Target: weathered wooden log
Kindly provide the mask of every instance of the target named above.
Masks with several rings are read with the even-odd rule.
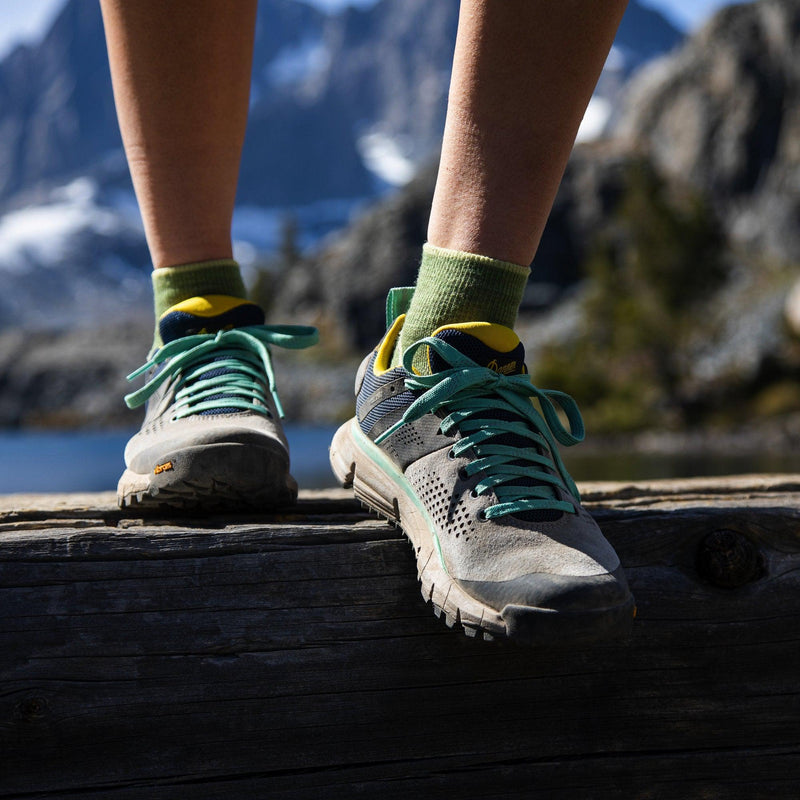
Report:
[[[401,533],[363,513],[343,492],[305,493],[296,509],[264,518],[130,519],[108,495],[0,497],[0,797],[87,798],[513,798],[796,798],[800,784],[800,476],[753,477],[586,486],[583,496],[624,563],[640,609],[630,640],[581,649],[523,649],[506,644],[470,640],[436,620],[418,593],[413,556]]]

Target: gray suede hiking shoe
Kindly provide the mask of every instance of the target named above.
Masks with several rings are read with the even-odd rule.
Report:
[[[219,509],[260,510],[294,503],[298,487],[289,472],[289,449],[278,418],[283,416],[275,387],[269,344],[298,349],[315,344],[318,335],[314,328],[264,325],[264,314],[256,304],[226,296],[193,297],[168,309],[158,323],[164,345],[129,380],[148,372],[146,385],[124,398],[131,409],[147,401],[146,416],[140,431],[131,438],[125,449],[126,468],[118,484],[119,506],[139,505],[145,508],[176,508],[192,511]]]
[[[573,399],[562,393],[534,388],[525,370],[523,346],[511,329],[488,323],[447,325],[405,350],[402,367],[390,368],[391,357],[404,317],[396,312],[406,309],[412,290],[391,290],[386,317],[391,326],[380,346],[363,361],[356,378],[357,416],[338,430],[331,445],[331,463],[337,478],[371,508],[402,527],[415,549],[423,597],[431,601],[438,617],[443,612],[449,626],[460,622],[468,636],[505,637],[524,644],[555,645],[599,641],[629,633],[635,605],[617,556],[590,515],[581,507],[578,492],[562,462],[554,439],[567,446],[584,438],[581,418]],[[416,352],[426,353],[430,375],[413,374],[412,366]],[[570,430],[564,429],[553,405],[557,403],[568,417]]]

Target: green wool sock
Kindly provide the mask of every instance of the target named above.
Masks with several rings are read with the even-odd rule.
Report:
[[[415,290],[392,362],[392,367],[400,364],[404,349],[445,324],[482,321],[513,327],[530,271],[529,267],[493,259],[485,256],[445,249],[425,244]]]
[[[225,295],[246,298],[246,292],[238,263],[232,259],[222,259],[157,269],[152,272],[156,323],[154,337],[154,348],[158,348],[163,344],[159,333],[158,322],[165,311],[174,305],[191,297],[213,295]]]

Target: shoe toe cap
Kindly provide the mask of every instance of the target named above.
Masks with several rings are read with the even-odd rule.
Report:
[[[611,573],[588,576],[570,576],[542,574],[531,574],[503,582],[459,582],[472,596],[497,609],[505,627],[508,638],[516,643],[545,647],[560,647],[601,643],[626,637],[630,634],[635,612],[634,602],[621,567]]]
[[[464,590],[471,596],[500,611],[509,606],[539,609],[566,613],[589,612],[620,606],[628,602],[632,596],[622,569],[618,567],[613,572],[584,576],[537,573],[524,575],[505,581],[458,581]]]

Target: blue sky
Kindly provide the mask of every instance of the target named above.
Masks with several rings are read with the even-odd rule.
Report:
[[[0,0],[0,57],[4,56],[19,41],[32,41],[39,37],[66,0],[26,0],[22,3],[17,0]],[[725,0],[640,0],[644,4],[659,9],[675,24],[683,29],[690,30],[698,26],[717,8],[726,4]],[[314,4],[327,9],[336,9],[348,4],[353,5],[370,5],[375,0],[309,0]]]

